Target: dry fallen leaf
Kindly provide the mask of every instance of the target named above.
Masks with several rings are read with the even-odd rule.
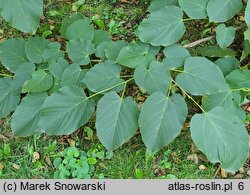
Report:
[[[1,162],[0,164],[0,170],[1,172],[4,168],[4,166]]]
[[[234,178],[237,179],[242,179],[244,175],[239,173],[235,175]]]
[[[227,171],[226,173],[225,169],[221,168],[221,175],[223,178],[227,178],[228,176]]]
[[[250,176],[250,170],[248,170],[247,173],[248,176]]]
[[[40,159],[40,154],[38,152],[34,152],[33,155],[32,161],[33,163]]]
[[[17,170],[21,169],[20,168],[20,166],[16,164],[13,164],[12,167]]]
[[[205,170],[206,168],[206,166],[202,165],[200,165],[199,168],[201,170]]]
[[[191,154],[193,155],[189,155],[187,158],[187,160],[193,161],[195,164],[198,164],[198,158],[197,154]]]
[[[75,141],[73,139],[69,138],[67,138],[68,144],[69,142],[70,147],[75,147]]]
[[[243,167],[239,169],[239,172],[242,174],[245,172]]]

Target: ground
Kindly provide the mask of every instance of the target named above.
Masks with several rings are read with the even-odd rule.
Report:
[[[187,121],[181,133],[175,141],[164,148],[154,156],[148,153],[140,138],[139,133],[124,145],[115,151],[113,155],[108,153],[102,158],[98,159],[94,169],[93,178],[174,178],[206,179],[226,177],[233,178],[248,178],[247,173],[250,167],[246,167],[235,175],[228,175],[218,172],[218,165],[214,165],[208,162],[203,154],[197,150],[191,140],[190,134]],[[0,119],[0,178],[52,178],[55,171],[53,164],[53,160],[66,148],[70,146],[75,146],[82,150],[90,152],[96,150],[106,153],[105,149],[101,146],[95,134],[92,137],[87,135],[83,130],[78,131],[70,136],[53,137],[44,135],[24,138],[13,137],[10,126],[10,118]],[[105,29],[112,34],[114,40],[123,39],[130,41],[136,39],[136,32],[138,24],[146,14],[146,10],[150,3],[150,0],[143,1],[107,0],[87,0],[81,7],[79,11],[90,17],[94,16],[105,21]],[[64,15],[68,15],[72,12],[72,1],[68,0],[45,0],[45,4],[44,15],[41,20],[41,25],[37,33],[39,36],[47,34],[49,39],[58,41],[60,25]],[[205,21],[196,22],[190,21],[186,22],[187,32],[185,36],[181,41],[182,45],[213,34],[213,24],[209,24]],[[0,19],[0,41],[13,37],[26,37],[30,36],[11,28],[7,23]],[[237,26],[240,19],[239,15],[232,23]],[[193,54],[197,53],[196,47],[189,50]],[[53,16],[53,11],[59,12],[59,15]],[[91,122],[88,126],[94,129],[94,126]],[[203,44],[213,44],[214,40]],[[7,71],[0,67],[1,73]],[[232,47],[239,47],[236,42]],[[194,109],[190,104],[190,112]],[[239,40],[243,37],[238,37]]]

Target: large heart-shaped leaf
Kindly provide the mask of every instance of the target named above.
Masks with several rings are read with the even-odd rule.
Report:
[[[27,63],[28,61],[27,57],[25,53],[25,41],[20,39],[10,39],[0,43],[0,60],[3,65],[9,70],[12,72],[15,72],[21,64]]]
[[[213,163],[221,162],[221,167],[230,172],[235,172],[242,166],[248,155],[249,149],[249,136],[246,130],[243,122],[239,118],[228,111],[221,107],[216,107],[207,113],[203,114],[198,114],[194,115],[191,121],[191,135],[194,142],[201,151],[205,154],[209,161]]]
[[[79,39],[81,38],[92,41],[94,37],[94,29],[92,25],[90,25],[90,23],[88,19],[83,19],[85,20],[78,20],[71,24],[67,29],[66,35],[69,40],[75,39]]]
[[[175,69],[184,65],[184,60],[185,62],[186,58],[190,57],[189,51],[185,48],[179,45],[175,44],[170,46],[169,46],[164,49],[163,52],[166,57],[163,61],[170,69]]]
[[[147,61],[148,57],[146,56],[151,54],[149,54],[149,45],[145,44],[131,43],[123,48],[122,48],[119,54],[117,59],[117,63],[121,64],[127,67],[134,68],[135,68],[146,63],[144,62]],[[154,57],[151,58],[154,59]]]
[[[183,14],[182,10],[178,7],[174,6],[167,6],[165,7],[164,7],[158,11],[151,13],[148,18],[143,20],[139,26],[138,33],[140,40],[145,43],[149,43],[155,46],[159,46],[161,45],[166,46],[171,45],[175,43],[184,35],[185,31],[185,27],[183,21]]]
[[[31,62],[36,63],[41,63],[43,60],[43,53],[47,46],[48,46],[49,43],[50,42],[41,37],[30,37],[26,43],[25,46],[25,51],[28,58]]]
[[[120,41],[110,42],[103,42],[105,43],[104,45],[105,47],[103,48],[104,56],[109,60],[111,60],[116,61],[120,52],[122,49],[123,48],[129,44],[122,40],[118,40]]]
[[[136,68],[134,75],[135,81],[139,86],[141,88],[146,91],[150,94],[155,93],[153,92],[159,91],[165,94],[168,92],[170,81],[171,81],[170,72],[167,66],[163,63],[157,62],[158,61],[154,61],[150,64],[149,68],[147,68],[144,66],[140,66]]]
[[[23,93],[30,92],[41,92],[46,91],[52,87],[53,83],[53,76],[51,74],[47,73],[43,70],[38,70],[33,73],[31,79],[25,82],[22,91]]]
[[[49,64],[49,70],[52,75],[56,78],[60,80],[62,79],[62,76],[64,71],[69,65],[68,61],[63,58],[59,58],[56,62],[53,62]]]
[[[60,31],[62,37],[66,39],[67,39],[67,35],[66,35],[68,27],[76,21],[80,20],[84,20],[87,18],[84,15],[76,12],[72,14],[71,15],[66,17],[63,19]]]
[[[13,86],[12,88],[13,81],[11,78],[3,77],[5,78],[0,78],[0,93],[0,118],[6,117],[7,116],[16,108],[19,103],[20,99],[20,94],[13,91]]]
[[[58,42],[52,42],[48,44],[45,49],[43,53],[43,58],[45,61],[46,62],[52,62],[56,61],[60,58],[64,58],[64,52],[60,50],[61,46],[62,45]]]
[[[122,90],[124,81],[120,78],[121,66],[117,64],[116,64],[112,61],[106,61],[104,62],[96,65],[88,71],[83,80],[83,83],[93,92],[98,92],[112,87],[117,85],[118,86],[114,88],[110,90],[117,91],[117,92]]]
[[[39,132],[38,124],[40,117],[40,109],[44,102],[47,96],[48,96],[47,93],[43,92],[44,93],[32,93],[28,94],[25,98],[23,98],[21,103],[20,104],[16,109],[12,117],[11,123],[11,127],[14,133],[14,135],[19,136],[29,136],[34,135],[34,134]]]
[[[233,57],[223,57],[225,58],[221,58],[216,61],[215,60],[215,64],[217,64],[223,73],[224,76],[226,76],[236,69],[240,67],[240,61]]]
[[[90,59],[89,56],[94,53],[95,53],[95,49],[93,44],[88,40],[82,39],[78,39],[80,40],[72,40],[68,42],[67,47],[67,52],[71,60],[72,58],[73,62],[78,63],[84,65],[86,65],[90,63]]]
[[[245,112],[240,106],[241,102],[241,98],[240,94],[236,92],[232,92],[230,89],[229,91],[225,92],[218,93],[213,95],[209,95],[208,97],[204,98],[203,103],[203,108],[207,111],[209,111],[216,107],[223,107],[228,110],[232,113],[236,114],[242,121],[244,121],[246,116]]]
[[[138,128],[138,122],[137,122],[139,114],[137,105],[135,101],[130,97],[122,98],[118,96],[115,92],[108,92],[98,103],[96,117],[96,123],[97,135],[103,145],[109,150],[113,150],[119,147],[133,136],[136,132]]]
[[[209,1],[210,0],[178,0],[180,6],[190,18],[195,19],[203,19],[207,17],[207,15],[206,8]]]
[[[181,130],[186,118],[188,109],[184,99],[178,93],[170,97],[165,97],[167,96],[160,92],[156,92],[150,96],[145,102],[142,107],[141,112],[139,119],[139,124],[142,136],[143,141],[147,147],[151,152],[156,152],[160,150],[163,146],[170,143],[180,134]]]
[[[94,37],[92,42],[95,46],[95,47],[97,46],[101,43],[105,41],[111,41],[112,39],[111,35],[106,31],[102,30],[96,30],[94,33]]]
[[[148,9],[150,12],[154,12],[159,10],[166,6],[170,6],[173,5],[173,6],[178,4],[178,0],[153,0],[150,5]]]
[[[83,125],[87,123],[94,111],[94,106],[93,102],[89,100],[86,96],[84,92],[81,88],[74,86],[67,86],[60,89],[47,98],[46,99],[41,109],[41,118],[39,124],[39,128],[49,135],[68,135],[72,133],[76,130]]]
[[[209,17],[209,21],[212,22],[225,22],[230,19],[240,11],[243,5],[241,0],[211,0],[208,2],[207,9],[207,13]]]
[[[191,57],[186,59],[184,67],[184,72],[179,74],[176,79],[177,83],[187,92],[193,95],[206,95],[215,94],[215,93],[228,91],[228,87],[226,83],[222,73],[218,66],[214,64],[214,63],[203,57]]]
[[[239,69],[235,70],[229,74],[226,78],[227,83],[229,84],[232,89],[233,89],[250,88],[250,70],[242,69]]]
[[[31,0],[4,0],[2,3],[2,7],[1,16],[7,21],[15,28],[24,32],[29,32],[27,33],[35,34],[37,29],[38,28],[43,9],[43,0],[35,0],[37,1]]]
[[[86,74],[88,70],[89,69],[84,69],[82,70],[79,65],[80,64],[74,63],[76,64],[72,64],[65,69],[62,75],[61,82],[61,86],[74,85],[81,87],[85,86],[84,85],[81,81],[82,81]]]

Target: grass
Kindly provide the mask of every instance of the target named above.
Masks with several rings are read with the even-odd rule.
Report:
[[[128,142],[115,151],[111,159],[104,158],[98,160],[93,178],[98,178],[103,175],[106,178],[138,178],[137,170],[141,172],[140,178],[166,178],[170,177],[196,179],[200,178],[205,179],[212,179],[215,175],[217,167],[206,161],[202,154],[195,149],[188,129],[183,129],[181,135],[178,136],[176,140],[153,156],[147,152],[139,134],[134,137]],[[25,138],[17,138],[12,136],[10,125],[10,117],[0,121],[3,123],[0,127],[0,178],[52,178],[55,170],[53,166],[53,161],[56,156],[67,147],[74,142],[77,147],[86,151],[99,148],[100,144],[95,134],[93,139],[87,139],[86,134],[82,132],[74,134],[70,136],[50,137],[44,135]],[[96,16],[104,21],[106,30],[110,31],[114,39],[125,39],[130,41],[136,38],[135,33],[138,24],[146,14],[146,9],[149,4],[150,0],[145,1],[141,1],[137,4],[126,4],[114,3],[117,1],[103,0],[86,1],[79,11],[90,17]],[[55,10],[59,12],[63,15],[69,15],[72,11],[72,2],[46,0],[45,3],[45,16],[42,20],[39,28],[37,34],[41,36],[46,31],[51,30],[54,34],[48,37],[53,39],[58,34],[63,17],[59,16],[53,17],[49,15],[49,11]],[[203,21],[202,24],[191,21],[186,23],[187,29],[187,33],[181,42],[186,43],[191,42],[203,37],[209,36],[213,28],[213,24],[206,25],[207,21]],[[27,38],[29,36],[12,28],[4,21],[0,21],[2,33],[2,38],[23,37]],[[188,159],[189,155],[197,154],[199,160],[197,165],[194,161]],[[190,52],[195,55],[197,54],[196,48],[192,48]],[[203,165],[207,168],[202,171],[198,166]],[[39,158],[34,160],[34,154],[39,154]],[[214,40],[204,44],[215,44]],[[0,67],[1,73],[6,71]],[[216,178],[221,178],[219,173]],[[249,178],[245,173],[244,177]]]

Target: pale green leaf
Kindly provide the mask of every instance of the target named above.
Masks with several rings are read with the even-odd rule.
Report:
[[[138,33],[140,40],[145,43],[149,43],[155,46],[161,46],[159,45],[166,46],[171,45],[175,43],[179,40],[181,39],[185,32],[185,27],[183,21],[183,14],[182,10],[178,7],[174,6],[166,6],[161,9],[161,10],[151,13],[148,18],[143,20],[139,26]]]
[[[30,136],[35,134],[39,132],[38,124],[40,117],[40,110],[47,96],[48,96],[47,93],[43,92],[44,93],[32,93],[28,94],[25,98],[23,98],[21,103],[20,104],[16,109],[12,117],[11,123],[11,127],[15,136]]]
[[[31,79],[25,82],[22,89],[22,93],[31,92],[42,92],[46,91],[52,87],[53,83],[53,77],[52,75],[47,73],[43,70],[38,70],[34,72],[33,71]]]
[[[209,21],[212,22],[225,22],[227,21],[236,15],[242,8],[243,7],[242,0],[210,0],[207,6],[207,13],[209,17]]]
[[[187,49],[179,45],[175,44],[170,46],[169,46],[164,49],[163,52],[166,58],[162,61],[171,69],[175,69],[184,65],[184,60],[185,62],[186,58],[190,57],[190,55]]]
[[[51,62],[56,61],[60,58],[64,58],[64,52],[60,50],[61,46],[62,45],[58,42],[52,42],[48,44],[45,49],[43,53],[43,57],[46,62]]]
[[[206,156],[209,161],[213,163],[221,162],[221,167],[230,172],[234,172],[238,170],[242,166],[248,155],[249,149],[249,137],[244,125],[244,122],[239,119],[239,118],[228,111],[221,107],[217,107],[205,114],[198,114],[194,115],[191,121],[191,135],[193,140],[196,145]]]
[[[56,61],[58,62],[53,62],[49,64],[49,70],[50,72],[54,77],[58,79],[62,79],[62,76],[64,71],[69,65],[68,61],[63,58],[60,58]]]
[[[151,152],[156,152],[160,150],[164,146],[172,142],[180,133],[183,125],[186,119],[188,109],[183,97],[178,94],[176,94],[170,97],[166,97],[163,93],[159,92],[155,92],[146,100],[142,107],[141,112],[139,119],[139,124],[143,141],[147,147]]]
[[[74,86],[67,86],[60,89],[47,98],[46,99],[41,109],[41,118],[39,122],[39,128],[43,130],[46,133],[50,135],[68,135],[72,133],[85,124],[86,124],[92,115],[94,110],[94,106],[93,102],[89,100],[86,96],[84,92],[81,88]]]
[[[223,48],[216,46],[203,46],[205,47],[200,47],[197,49],[198,53],[202,56],[211,57],[220,57],[218,58],[230,56],[233,57],[237,56],[237,52],[229,48]]]
[[[87,40],[92,41],[94,37],[94,29],[92,25],[90,25],[90,23],[88,19],[83,19],[85,20],[78,20],[71,24],[67,29],[66,35],[68,40],[79,39],[81,38]]]
[[[239,70],[235,70],[229,74],[226,78],[226,82],[229,84],[232,89],[233,89],[250,88],[250,70],[242,69],[237,69]]]
[[[94,37],[92,42],[95,46],[95,47],[97,46],[104,41],[111,41],[112,39],[111,35],[107,32],[103,30],[96,30],[94,33]]]
[[[35,0],[37,1],[31,0],[4,0],[2,3],[2,7],[1,16],[7,21],[15,28],[24,32],[29,32],[27,33],[35,34],[37,29],[38,28],[43,9],[43,0]]]
[[[123,48],[128,45],[125,41],[121,40],[120,41],[110,42],[109,45],[108,43],[104,49],[105,57],[109,60],[111,60],[116,61],[120,52],[122,49]]]
[[[225,48],[231,45],[235,37],[236,30],[232,27],[228,27],[228,28],[224,25],[226,24],[219,24],[221,25],[217,26],[216,31],[216,38],[217,42],[221,48]]]
[[[166,6],[170,6],[173,5],[173,6],[178,4],[178,0],[153,0],[150,5],[148,9],[150,12],[155,12],[161,9]]]
[[[124,81],[120,77],[121,70],[121,66],[117,64],[116,64],[112,61],[106,61],[104,62],[96,65],[88,71],[84,78],[82,82],[93,92],[98,92],[112,87],[117,85],[118,86],[114,88],[110,90],[117,91],[117,92],[122,90]]]
[[[217,64],[223,73],[224,76],[226,76],[230,73],[236,69],[240,67],[240,63],[236,58],[230,57],[223,57],[225,58],[221,58],[216,61],[215,60],[215,64]]]
[[[155,93],[153,92],[159,91],[165,94],[167,94],[169,87],[171,79],[169,70],[167,66],[163,63],[157,62],[158,61],[153,61],[152,63],[151,61],[149,68],[147,68],[144,66],[140,66],[136,68],[134,75],[135,81],[137,85],[145,91],[146,91],[150,94]]]
[[[180,6],[190,18],[195,19],[205,19],[207,16],[206,8],[209,1],[210,0],[178,0]]]
[[[113,150],[117,148],[123,144],[127,141],[133,136],[134,136],[138,128],[138,118],[139,114],[137,105],[135,101],[130,97],[122,98],[118,96],[115,92],[108,92],[98,103],[96,117],[96,123],[97,135],[103,145],[109,150]]]
[[[79,13],[74,13],[69,16],[65,17],[62,23],[60,31],[62,37],[66,39],[67,37],[66,33],[69,26],[75,22],[79,20],[85,20],[86,18],[85,16]]]
[[[83,65],[86,65],[90,63],[90,59],[89,56],[94,53],[95,53],[95,49],[93,44],[88,40],[82,39],[78,39],[80,40],[72,40],[68,42],[67,47],[67,52],[71,60],[76,63]]]
[[[27,56],[27,57],[31,62],[36,63],[41,63],[43,60],[43,53],[45,49],[49,43],[50,42],[41,37],[30,37],[26,43],[25,46],[25,52]]]
[[[215,93],[228,91],[228,87],[221,71],[217,65],[207,59],[203,57],[191,57],[186,59],[184,67],[184,72],[179,74],[176,79],[177,83],[187,92],[193,95],[208,95],[215,94]]]
[[[0,60],[2,64],[3,65],[9,70],[12,72],[15,72],[21,64],[27,63],[28,61],[27,57],[25,53],[25,41],[20,39],[10,39],[0,43]]]
[[[234,114],[235,114],[243,121],[244,121],[246,116],[245,112],[241,107],[241,97],[238,92],[233,92],[229,90],[230,91],[224,92],[222,92],[212,95],[207,96],[203,102],[203,108],[207,111],[209,111],[216,107],[223,107],[227,110]]]
[[[11,78],[5,77],[4,78],[0,78],[0,114],[0,118],[2,118],[8,116],[11,112],[15,110],[20,101],[20,94],[13,92],[13,87],[12,89],[13,81]]]

